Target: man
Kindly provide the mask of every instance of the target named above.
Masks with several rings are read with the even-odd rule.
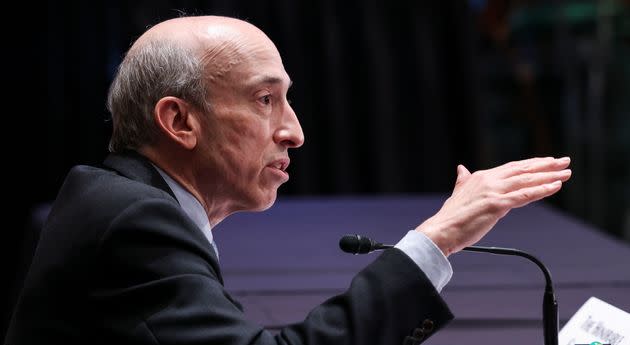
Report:
[[[71,170],[58,195],[42,234],[7,336],[7,344],[96,344],[100,343],[173,344],[417,344],[453,318],[439,294],[452,272],[446,257],[480,240],[507,211],[555,193],[570,176],[569,159],[534,158],[471,174],[460,165],[455,190],[438,213],[407,234],[393,249],[386,251],[354,278],[348,291],[315,308],[302,323],[290,326],[275,335],[246,320],[239,304],[224,289],[217,253],[210,229],[235,211],[261,211],[273,205],[278,187],[288,180],[289,150],[303,145],[304,138],[298,119],[285,98],[291,83],[275,46],[264,33],[249,23],[226,17],[188,17],[165,21],[151,28],[136,41],[127,54],[110,89],[108,104],[113,117],[112,152],[101,167],[78,166]]]

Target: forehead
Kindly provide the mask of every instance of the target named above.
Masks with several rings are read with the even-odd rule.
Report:
[[[261,86],[273,86],[277,85],[288,89],[292,83],[289,76],[285,70],[280,56],[274,46],[273,49],[262,47],[253,47],[246,52],[226,71],[224,80],[234,85],[237,84],[247,88],[253,88]]]
[[[240,67],[244,70],[254,71],[264,69],[269,71],[269,73],[274,72],[278,74],[286,74],[280,54],[274,43],[266,36],[262,35],[255,35],[257,36],[243,38],[243,40],[239,42],[239,49],[241,57],[241,64],[237,67]]]
[[[211,26],[202,33],[205,48],[202,59],[204,60],[208,76],[212,82],[232,87],[241,86],[272,85],[278,84],[290,87],[290,79],[284,68],[279,52],[273,42],[260,30],[252,25],[240,21],[226,26]]]

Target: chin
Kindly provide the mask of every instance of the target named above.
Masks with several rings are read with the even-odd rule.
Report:
[[[273,198],[271,198],[264,204],[262,206],[260,210],[261,211],[267,210],[267,209],[271,208],[274,204],[276,200],[276,195],[274,192]]]
[[[249,209],[252,211],[261,212],[259,211],[264,211],[272,207],[275,202],[277,198],[277,192],[275,191],[272,193],[260,196],[257,198],[253,199],[252,207]]]

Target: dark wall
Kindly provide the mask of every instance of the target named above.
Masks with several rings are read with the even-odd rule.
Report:
[[[16,177],[28,185],[28,192],[19,203],[21,213],[41,202],[52,200],[68,169],[75,164],[100,162],[105,155],[110,129],[105,103],[107,87],[127,47],[151,24],[186,13],[230,15],[249,21],[266,31],[282,53],[285,66],[295,83],[289,95],[306,133],[306,145],[292,154],[292,180],[280,190],[286,195],[449,192],[458,162],[474,170],[536,155],[571,155],[575,174],[561,194],[548,201],[621,237],[628,212],[630,137],[628,90],[630,81],[627,25],[617,24],[628,18],[628,6],[619,1],[608,23],[597,19],[598,8],[588,2],[434,1],[178,1],[156,1],[134,1],[48,2],[45,9],[30,11],[32,18],[9,34],[16,67],[9,72],[16,74],[16,93],[26,98],[19,113],[6,118],[24,120],[14,161],[27,171],[37,171],[37,179],[26,179],[22,172]]]
[[[562,193],[548,201],[621,237],[628,212],[630,137],[628,114],[630,110],[625,91],[629,90],[627,28],[621,24],[629,11],[620,1],[606,23],[597,14],[603,11],[591,2],[509,1],[287,1],[102,1],[67,4],[49,4],[39,40],[42,45],[37,83],[43,91],[37,101],[46,105],[37,115],[38,133],[34,143],[46,173],[36,184],[32,201],[51,201],[70,165],[99,162],[104,156],[110,129],[105,104],[106,91],[115,69],[127,48],[148,26],[183,13],[228,15],[247,20],[262,28],[279,47],[287,70],[295,82],[290,95],[306,133],[306,144],[293,154],[292,180],[280,190],[286,195],[448,192],[452,186],[456,164],[463,163],[474,170],[536,155],[571,155],[575,176]]]
[[[572,155],[575,174],[563,193],[550,202],[621,236],[628,203],[629,146],[628,103],[628,29],[614,24],[627,16],[627,6],[620,3],[612,23],[600,23],[581,2],[533,2],[528,6],[517,6],[508,1],[434,2],[404,1],[287,1],[103,1],[64,3],[49,2],[45,11],[36,12],[42,19],[27,22],[29,29],[12,32],[11,56],[19,68],[10,68],[17,78],[14,91],[27,100],[11,104],[23,110],[6,117],[5,121],[22,121],[14,161],[27,171],[37,171],[37,179],[23,179],[29,185],[21,209],[53,199],[68,169],[74,164],[99,162],[105,154],[110,129],[105,103],[106,91],[116,67],[132,41],[153,23],[185,13],[230,15],[248,20],[268,33],[283,55],[285,66],[295,83],[290,96],[306,133],[306,144],[293,154],[292,180],[280,190],[285,194],[347,194],[447,192],[451,187],[458,162],[474,170],[535,155]]]

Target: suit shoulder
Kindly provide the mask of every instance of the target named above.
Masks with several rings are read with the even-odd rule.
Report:
[[[171,201],[176,204],[176,200],[167,192],[152,185],[123,176],[114,171],[95,166],[79,165],[70,170],[58,195],[57,199],[74,196],[88,202],[92,200],[101,204],[112,206],[117,205],[129,205],[141,199],[150,198],[163,198]]]
[[[91,229],[95,230],[107,227],[109,223],[123,211],[132,205],[147,199],[160,199],[178,209],[180,204],[167,192],[151,185],[122,176],[113,171],[93,166],[80,165],[72,168],[68,174],[53,203],[47,220],[45,228],[54,228],[65,227]]]

